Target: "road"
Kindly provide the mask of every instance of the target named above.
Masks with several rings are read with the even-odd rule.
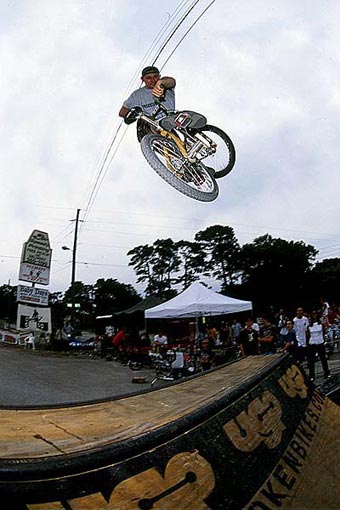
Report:
[[[0,344],[0,406],[10,406],[17,407],[35,405],[50,405],[83,402],[139,392],[149,388],[154,372],[149,369],[134,372],[120,363],[97,358],[92,360],[86,355],[79,353],[78,355],[40,351],[25,350],[22,348]],[[333,381],[339,386],[340,376],[340,353],[336,353],[329,362],[332,376],[332,380],[323,388],[327,394]],[[316,386],[324,383],[321,364],[316,363]],[[137,384],[132,382],[133,377],[145,377],[145,384]]]
[[[103,359],[92,359],[84,355],[69,355],[38,351],[25,350],[21,348],[0,344],[0,406],[14,406],[61,404],[81,402],[112,397],[123,394],[129,394],[150,387],[150,383],[153,373],[149,370],[134,372],[120,363],[114,361],[110,362]],[[134,376],[148,376],[148,381],[144,384],[136,384],[131,381]]]

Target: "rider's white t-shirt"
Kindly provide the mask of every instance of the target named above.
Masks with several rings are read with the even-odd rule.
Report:
[[[144,111],[147,115],[151,115],[155,110],[156,106],[155,101],[156,97],[152,93],[152,89],[142,87],[135,91],[127,98],[123,104],[123,106],[129,109],[136,106],[140,106]],[[168,110],[175,110],[175,93],[174,88],[171,89],[166,89],[164,99],[164,101],[162,101],[162,105]]]

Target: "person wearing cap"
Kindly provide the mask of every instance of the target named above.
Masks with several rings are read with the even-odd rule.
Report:
[[[206,336],[202,341],[200,350],[199,351],[199,361],[203,371],[209,370],[212,368],[214,361],[214,353],[212,349],[209,344],[209,340]]]
[[[160,73],[157,67],[153,66],[147,66],[142,71],[141,79],[144,85],[132,93],[124,102],[119,112],[119,116],[124,118],[125,122],[129,124],[135,120],[133,113],[136,107],[142,108],[147,115],[151,115],[155,109],[155,99],[162,98],[162,103],[165,108],[169,110],[175,110],[175,92],[174,90],[176,83],[175,79],[171,77],[161,77]]]

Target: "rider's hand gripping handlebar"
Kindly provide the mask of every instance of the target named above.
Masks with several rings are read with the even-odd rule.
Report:
[[[124,122],[129,125],[136,121],[137,119],[143,111],[141,107],[137,106],[132,108],[131,108],[125,116],[124,118]]]

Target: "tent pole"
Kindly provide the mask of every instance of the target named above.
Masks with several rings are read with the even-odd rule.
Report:
[[[196,342],[198,341],[199,333],[198,319],[198,315],[196,312],[195,317],[195,338]]]

